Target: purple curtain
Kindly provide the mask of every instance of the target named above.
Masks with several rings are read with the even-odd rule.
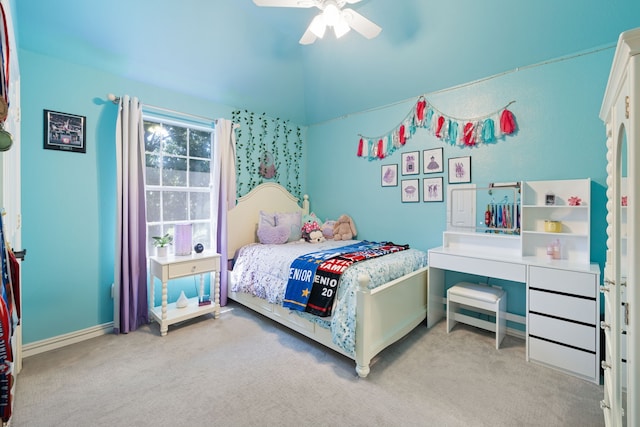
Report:
[[[117,182],[117,208],[114,305],[114,333],[127,333],[135,330],[141,325],[148,323],[147,271],[146,254],[146,222],[144,176],[145,157],[144,152],[144,135],[141,105],[137,98],[125,95],[120,99],[116,128]]]
[[[221,306],[227,305],[227,277],[228,269],[227,236],[227,211],[235,206],[236,198],[235,135],[234,130],[236,126],[231,121],[223,119],[218,119],[216,123],[215,131],[214,135],[216,156],[220,165],[218,177],[215,181],[219,184],[218,201],[216,240],[217,247],[221,257],[220,286],[220,302]]]

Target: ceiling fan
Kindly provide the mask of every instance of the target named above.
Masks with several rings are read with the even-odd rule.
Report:
[[[342,8],[347,4],[352,4],[360,2],[362,0],[253,0],[257,6],[276,7],[285,7],[308,8],[315,7],[319,8],[322,12],[313,18],[309,26],[298,43],[303,44],[311,44],[318,38],[323,38],[327,27],[332,27],[337,38],[341,37],[352,29],[369,39],[376,37],[382,31],[380,27],[360,14],[349,8]]]

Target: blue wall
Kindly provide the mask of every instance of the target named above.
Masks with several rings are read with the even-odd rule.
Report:
[[[525,69],[482,82],[428,96],[437,107],[452,116],[479,116],[515,100],[511,108],[518,120],[519,133],[498,143],[471,149],[463,149],[446,145],[421,128],[403,149],[384,161],[369,161],[355,157],[359,133],[370,135],[384,134],[395,127],[414,104],[415,99],[364,113],[360,113],[312,126],[307,130],[305,191],[311,195],[312,208],[323,220],[346,212],[354,218],[361,238],[395,240],[424,250],[440,245],[445,223],[445,203],[402,204],[398,187],[380,188],[380,168],[382,164],[399,163],[400,153],[443,146],[445,158],[471,154],[473,182],[481,186],[494,181],[583,178],[590,177],[594,180],[592,195],[592,259],[600,263],[604,260],[605,226],[605,148],[604,127],[597,117],[613,54],[613,48],[601,52]],[[99,325],[112,321],[112,299],[115,196],[115,163],[114,130],[117,106],[105,101],[107,93],[136,95],[146,103],[199,115],[230,118],[233,107],[219,105],[31,52],[20,50],[22,101],[22,179],[23,245],[30,253],[23,266],[23,339],[25,344]],[[87,117],[87,154],[80,154],[43,150],[43,109],[82,115]]]
[[[107,323],[113,321],[113,303],[111,292],[114,274],[115,198],[116,169],[115,150],[115,127],[117,106],[105,100],[108,93],[136,95],[146,103],[213,118],[231,118],[231,108],[118,77],[98,70],[79,66],[27,51],[20,50],[21,85],[22,161],[21,169],[22,191],[22,230],[23,246],[28,249],[28,256],[22,267],[23,340],[25,344]],[[87,116],[87,154],[43,150],[43,109]]]

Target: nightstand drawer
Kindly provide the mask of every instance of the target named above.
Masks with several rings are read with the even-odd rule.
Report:
[[[529,335],[533,335],[542,338],[554,341],[586,350],[595,352],[596,335],[596,327],[579,324],[530,313],[529,318]]]
[[[171,264],[168,267],[168,273],[169,279],[205,273],[218,269],[219,257],[212,258],[194,259],[183,262]]]
[[[535,290],[531,289],[529,295],[529,310],[535,312],[546,314],[566,319],[577,321],[594,325],[597,323],[596,314],[595,300],[574,297],[570,296]]]
[[[592,298],[596,298],[597,289],[596,282],[596,275],[588,273],[541,267],[531,266],[529,273],[529,287],[533,288],[544,289],[560,292],[583,296]]]

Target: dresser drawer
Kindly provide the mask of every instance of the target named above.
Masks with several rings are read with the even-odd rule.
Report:
[[[209,272],[213,270],[218,270],[219,258],[215,257],[216,258],[211,258],[195,259],[177,263],[170,264],[168,267],[168,275],[169,279],[187,276]]]
[[[592,381],[599,381],[598,368],[595,354],[567,347],[531,337],[529,343],[529,360],[540,362],[581,376]]]
[[[596,311],[596,304],[595,300],[586,299],[540,291],[531,289],[529,293],[529,310],[535,312],[546,314],[593,325],[597,324]]]
[[[583,349],[589,351],[596,351],[596,327],[579,324],[530,313],[529,317],[528,334],[565,344]]]
[[[596,298],[596,293],[599,291],[596,283],[596,275],[588,273],[555,269],[535,266],[531,266],[529,270],[529,288],[545,289],[560,292],[583,296],[592,298]]]

